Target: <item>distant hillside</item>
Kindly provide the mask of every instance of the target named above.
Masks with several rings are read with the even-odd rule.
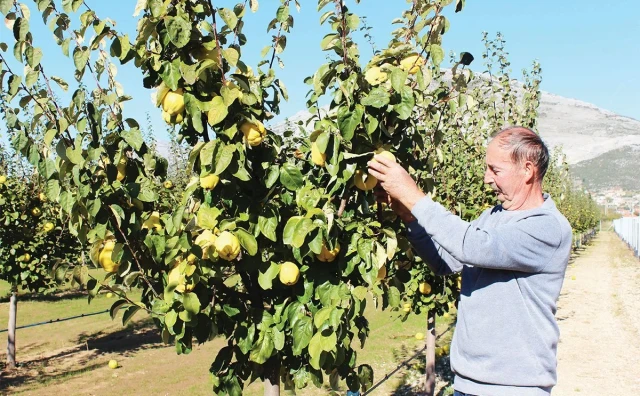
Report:
[[[597,190],[612,187],[620,187],[625,190],[640,191],[640,177],[639,173],[640,155],[640,145],[631,145],[609,151],[595,158],[581,162],[571,167],[572,172],[578,177],[582,179],[587,187],[593,190]]]

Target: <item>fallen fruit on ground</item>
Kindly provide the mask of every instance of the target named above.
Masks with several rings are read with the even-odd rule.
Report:
[[[108,363],[108,367],[111,369],[115,369],[119,367],[118,363],[117,361],[112,359]]]

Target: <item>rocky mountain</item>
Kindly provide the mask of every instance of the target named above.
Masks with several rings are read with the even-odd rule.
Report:
[[[619,187],[627,191],[640,191],[640,178],[638,175],[638,170],[640,162],[640,145],[629,145],[608,151],[594,158],[577,163],[571,167],[572,172],[578,177],[582,179],[584,184],[589,188],[595,190],[613,187]]]

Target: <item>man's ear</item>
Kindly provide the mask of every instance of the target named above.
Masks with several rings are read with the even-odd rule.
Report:
[[[536,172],[537,170],[533,162],[529,161],[525,161],[524,166],[525,178],[526,176],[526,182],[533,182],[536,178]]]

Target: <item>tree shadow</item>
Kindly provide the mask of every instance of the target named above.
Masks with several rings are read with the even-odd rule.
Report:
[[[126,328],[113,332],[106,332],[102,331],[81,333],[72,342],[77,345],[48,353],[35,355],[31,358],[23,359],[15,370],[8,370],[4,362],[0,363],[0,394],[12,393],[16,387],[26,390],[34,386],[41,387],[43,383],[55,382],[59,380],[66,380],[70,377],[104,367],[107,354],[114,353],[128,357],[133,356],[140,351],[167,347],[161,340],[160,332],[150,318],[146,318],[129,324]]]
[[[87,298],[88,294],[86,290],[85,291],[79,290],[68,290],[64,291],[59,291],[52,293],[38,293],[34,292],[24,293],[18,293],[17,300],[18,298],[18,302],[27,302],[31,301],[36,302],[54,302],[64,300],[70,300],[74,299]],[[0,303],[5,303],[9,302],[10,298],[10,294],[0,297]]]

